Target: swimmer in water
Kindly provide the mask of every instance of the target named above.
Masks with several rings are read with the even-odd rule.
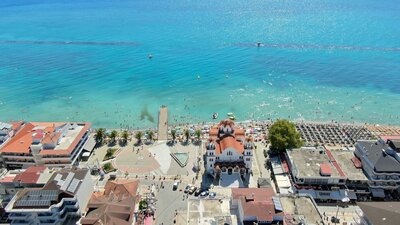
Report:
[[[149,54],[148,57],[150,59],[154,58],[153,57],[152,54]]]

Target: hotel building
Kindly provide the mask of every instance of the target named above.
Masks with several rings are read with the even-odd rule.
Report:
[[[70,122],[66,123],[56,122],[31,122],[23,125],[0,149],[1,158],[6,167],[10,169],[15,169],[26,168],[33,165],[52,167],[60,167],[70,165],[76,165],[80,156],[81,156],[84,145],[88,139],[90,131],[90,123],[76,123]]]
[[[64,169],[52,175],[53,176],[43,188],[26,188],[18,192],[9,203],[6,208],[6,212],[10,214],[8,217],[12,225],[48,224],[59,225],[65,224],[69,220],[77,220],[81,217],[82,213],[89,201],[90,197],[93,192],[93,186],[90,173],[88,169]]]
[[[383,193],[383,189],[389,190],[400,190],[400,154],[399,141],[393,140],[389,140],[385,142],[384,140],[372,141],[361,140],[357,142],[355,152],[356,157],[361,161],[362,167],[364,172],[371,182],[369,183],[371,188],[373,192],[379,191]]]

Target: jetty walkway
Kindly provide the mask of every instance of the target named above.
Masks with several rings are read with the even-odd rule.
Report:
[[[168,138],[168,110],[166,106],[161,106],[160,111],[159,109],[158,126],[158,140],[167,140]]]

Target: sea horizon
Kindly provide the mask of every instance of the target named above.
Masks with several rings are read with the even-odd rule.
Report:
[[[211,122],[212,113],[218,112],[221,120],[229,112],[234,113],[238,121],[251,120],[288,119],[295,120],[400,125],[400,31],[396,22],[400,20],[400,5],[394,0],[390,0],[382,4],[373,0],[339,1],[248,1],[238,0],[223,2],[209,0],[198,2],[179,0],[157,1],[153,0],[141,1],[93,0],[89,1],[43,0],[3,0],[0,4],[0,121],[89,121],[95,127],[122,128],[128,126],[134,128],[156,127],[159,106],[165,105],[169,108],[169,124]]]

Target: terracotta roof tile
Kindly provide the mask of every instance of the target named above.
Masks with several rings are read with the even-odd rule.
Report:
[[[105,191],[102,193],[94,193],[91,198],[88,205],[89,211],[85,217],[81,219],[81,224],[86,225],[108,224],[113,225],[128,225],[132,224],[136,200],[136,194],[138,186],[138,181],[127,180],[125,181],[108,181],[105,187]]]
[[[38,180],[40,176],[40,174],[46,170],[48,168],[44,166],[31,166],[24,171],[19,174],[14,178],[14,182],[18,182],[26,184],[35,184]]]
[[[52,138],[47,136],[52,133],[53,133],[56,127],[60,126],[67,123],[61,122],[54,123],[48,122],[31,122],[22,127],[12,139],[0,149],[0,152],[18,153],[22,153],[29,154],[30,152],[30,147],[32,143],[33,139],[32,135],[36,133],[41,133],[34,130],[36,126],[45,127],[44,132],[49,134],[44,136],[43,141],[46,142],[49,138],[56,141],[61,133],[55,133]],[[47,150],[41,150],[39,154],[44,155],[66,155],[70,154],[82,138],[91,125],[90,123],[83,123],[84,127],[83,128],[67,149]]]
[[[239,201],[242,206],[244,216],[255,216],[258,221],[273,221],[273,217],[276,215],[282,216],[285,214],[279,211],[275,211],[275,207],[272,198],[275,194],[272,188],[232,188],[232,198]]]
[[[329,163],[324,163],[320,164],[320,173],[321,175],[330,176],[332,173],[332,169]]]

